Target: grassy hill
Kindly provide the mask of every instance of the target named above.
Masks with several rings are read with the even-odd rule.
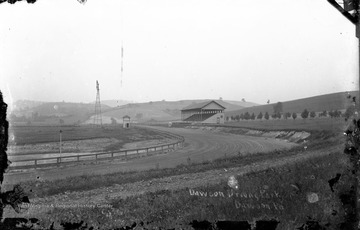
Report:
[[[102,114],[106,117],[113,117],[121,120],[123,116],[128,115],[134,119],[141,121],[147,121],[151,120],[156,121],[167,121],[180,120],[181,116],[181,109],[182,109],[194,103],[199,103],[209,100],[192,100],[170,101],[161,101],[142,103],[132,103],[122,106],[110,109]],[[226,101],[215,100],[219,103],[231,111],[234,110],[238,110],[244,108],[243,106],[232,104]]]
[[[59,124],[60,119],[64,120],[64,124],[69,124],[80,123],[85,121],[94,113],[95,105],[88,103],[79,103],[57,102],[45,102],[41,104],[27,109],[23,109],[20,111],[14,111],[13,115],[17,117],[17,119],[13,119],[14,122],[20,123],[26,123],[30,122],[33,124],[45,124]],[[102,112],[112,108],[106,105],[102,105]]]
[[[110,107],[117,107],[125,105],[130,103],[134,103],[133,101],[121,100],[102,100],[101,103],[102,105],[106,105]],[[95,103],[94,101],[93,103]]]
[[[352,91],[348,92],[342,92],[311,97],[295,100],[282,102],[283,106],[283,112],[297,113],[301,113],[305,108],[309,111],[321,112],[322,111],[343,110],[347,108],[351,103],[351,99],[348,98],[349,95],[354,96],[358,96],[358,91]],[[239,110],[226,112],[226,116],[234,116],[239,115],[246,112],[258,114],[262,111],[263,115],[266,111],[270,114],[274,114],[274,105],[278,102],[270,104],[257,106],[245,108]]]

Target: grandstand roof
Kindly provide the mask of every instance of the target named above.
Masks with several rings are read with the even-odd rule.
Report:
[[[214,103],[221,107],[221,108],[226,109],[225,107],[213,100],[211,101],[207,101],[199,103],[193,104],[190,105],[182,109],[181,111],[188,110],[201,109],[212,103]]]

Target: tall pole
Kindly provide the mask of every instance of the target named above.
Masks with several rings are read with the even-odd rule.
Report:
[[[59,157],[60,157],[61,157],[62,149],[62,131],[61,129],[59,133],[60,135],[60,140],[59,153]],[[61,159],[61,158],[58,158],[60,159]]]
[[[95,126],[99,125],[102,126],[101,108],[100,99],[99,84],[97,80],[96,83],[96,88],[97,92],[96,97],[95,108],[94,125]]]

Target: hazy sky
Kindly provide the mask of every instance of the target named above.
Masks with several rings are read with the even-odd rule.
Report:
[[[95,101],[96,93],[95,80],[100,82],[101,99],[120,99],[141,102],[145,101],[220,98],[231,100],[245,100],[260,103],[282,101],[335,92],[358,89],[358,42],[355,36],[355,27],[325,0],[260,0],[256,1],[234,0],[88,0],[84,6],[75,0],[39,0],[34,5],[22,1],[12,5],[6,3],[0,5],[0,88],[8,103],[21,99],[48,101],[87,102]],[[123,66],[124,70],[121,79],[121,43],[124,50]]]

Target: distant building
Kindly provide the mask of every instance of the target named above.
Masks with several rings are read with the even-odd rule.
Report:
[[[226,108],[215,101],[208,101],[204,102],[190,105],[186,107],[181,110],[181,120],[187,122],[209,123],[214,124],[223,124],[225,120],[224,110],[226,109]]]
[[[123,128],[130,128],[130,124],[131,120],[130,122],[130,116],[126,115],[124,116],[123,117]]]

